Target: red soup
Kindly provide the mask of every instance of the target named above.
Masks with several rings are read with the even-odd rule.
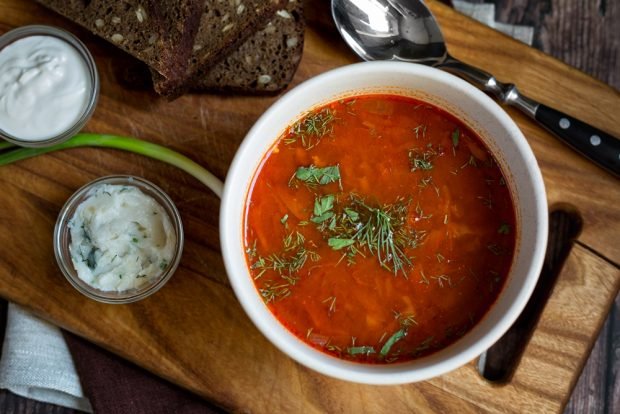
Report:
[[[389,95],[366,95],[334,102],[312,111],[284,132],[264,158],[247,197],[245,212],[245,235],[246,259],[258,291],[277,319],[299,339],[324,352],[348,360],[371,363],[387,363],[415,359],[445,347],[467,333],[491,307],[505,283],[515,250],[515,211],[502,171],[479,137],[462,122],[435,106],[411,98]]]

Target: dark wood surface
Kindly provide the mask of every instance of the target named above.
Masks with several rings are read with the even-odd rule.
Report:
[[[620,90],[620,0],[613,0],[470,0],[470,2],[496,3],[496,20],[507,23],[533,26],[535,29],[533,46],[579,69]],[[593,348],[589,359],[566,407],[565,414],[620,413],[620,295],[616,300],[607,320]],[[620,109],[616,108],[618,114]]]
[[[536,27],[535,46],[594,76],[615,87],[620,88],[619,44],[620,2],[616,0],[610,1],[600,0],[596,1],[578,0],[552,1],[496,0],[498,20],[506,22],[532,25]],[[618,359],[613,356],[620,348],[620,318],[617,299],[616,305],[602,331],[566,411],[572,413],[619,412],[620,385],[618,379]],[[0,412],[13,413],[29,413],[34,412],[57,413],[73,412],[55,407],[27,401],[3,391],[0,395]]]

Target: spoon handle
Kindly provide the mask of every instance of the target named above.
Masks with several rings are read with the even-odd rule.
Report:
[[[521,94],[514,84],[506,84],[499,81],[491,74],[448,56],[445,61],[436,66],[454,74],[480,87],[487,92],[493,95],[500,101],[505,104],[516,107],[553,133],[562,141],[601,167],[615,175],[620,177],[620,140],[584,122],[538,102]]]

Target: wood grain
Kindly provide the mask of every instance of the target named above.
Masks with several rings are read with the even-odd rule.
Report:
[[[375,387],[352,384],[327,378],[298,365],[276,349],[253,327],[229,288],[219,253],[218,230],[218,200],[191,178],[170,167],[133,155],[110,150],[79,149],[44,156],[0,169],[0,204],[0,295],[32,309],[36,313],[156,373],[230,409],[257,412],[291,411],[300,412],[559,412],[564,405],[620,284],[620,271],[611,263],[620,261],[620,247],[617,243],[620,191],[617,180],[582,159],[524,117],[509,110],[526,135],[535,152],[544,175],[550,203],[570,203],[584,216],[584,229],[549,300],[512,382],[500,388],[482,380],[472,364],[431,381],[396,387]],[[140,175],[160,185],[178,205],[186,230],[186,244],[181,267],[164,289],[146,300],[130,305],[110,306],[96,303],[79,295],[60,275],[52,254],[51,237],[56,216],[66,198],[81,185],[103,174],[122,173]],[[0,0],[0,31],[37,21],[69,28],[83,38],[95,56],[102,78],[101,100],[88,129],[92,131],[131,134],[169,146],[191,156],[222,178],[245,132],[275,98],[208,96],[186,96],[171,104],[157,99],[152,93],[124,90],[115,79],[115,67],[122,57],[116,50],[32,3],[15,0]],[[620,124],[607,109],[619,106],[619,93],[582,73],[432,2],[431,6],[441,22],[452,53],[499,76],[519,84],[526,93],[620,136]],[[325,13],[327,1],[313,1],[304,56],[294,83],[356,59],[338,38]]]
[[[606,83],[620,89],[620,25],[620,3],[612,0],[491,0],[466,0],[471,3],[494,3],[496,7],[496,20],[506,23],[531,26],[535,29],[533,43],[534,47],[557,58],[566,63],[585,72]]]

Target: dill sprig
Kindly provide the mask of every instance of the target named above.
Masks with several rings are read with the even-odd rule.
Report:
[[[321,258],[315,251],[310,250],[305,247],[305,237],[300,232],[296,231],[288,234],[283,240],[283,250],[278,253],[273,253],[267,256],[257,256],[256,245],[246,250],[249,258],[256,259],[249,268],[258,272],[254,277],[255,280],[262,278],[269,271],[274,271],[280,276],[281,281],[275,282],[272,280],[264,283],[263,287],[259,290],[266,303],[278,299],[286,297],[290,294],[290,287],[295,285],[299,280],[299,272],[307,262],[309,260],[316,262]]]
[[[443,155],[443,151],[441,147],[435,148],[432,147],[432,144],[428,144],[425,148],[416,148],[409,150],[410,167],[412,172],[420,170],[427,171],[433,169],[433,161],[439,156]]]
[[[357,195],[351,194],[347,204],[337,213],[335,209],[335,198],[332,194],[315,199],[314,216],[309,220],[316,224],[318,228],[328,240],[328,245],[335,250],[345,250],[344,256],[348,257],[351,262],[356,254],[361,254],[365,251],[376,257],[381,267],[396,274],[400,271],[407,278],[406,268],[413,266],[411,260],[405,253],[405,249],[417,247],[421,243],[425,233],[407,229],[406,221],[410,204],[401,199],[394,203],[375,207],[369,205]]]
[[[259,292],[261,295],[265,303],[269,303],[290,296],[291,292],[289,283],[280,283],[278,284],[271,281],[264,284],[263,287],[259,288]]]
[[[310,149],[317,145],[324,136],[329,135],[333,132],[333,122],[335,119],[334,111],[330,108],[325,108],[316,112],[311,112],[299,121],[294,124],[289,130],[289,135],[284,141],[287,145],[292,144],[300,140],[302,145],[306,149]]]

